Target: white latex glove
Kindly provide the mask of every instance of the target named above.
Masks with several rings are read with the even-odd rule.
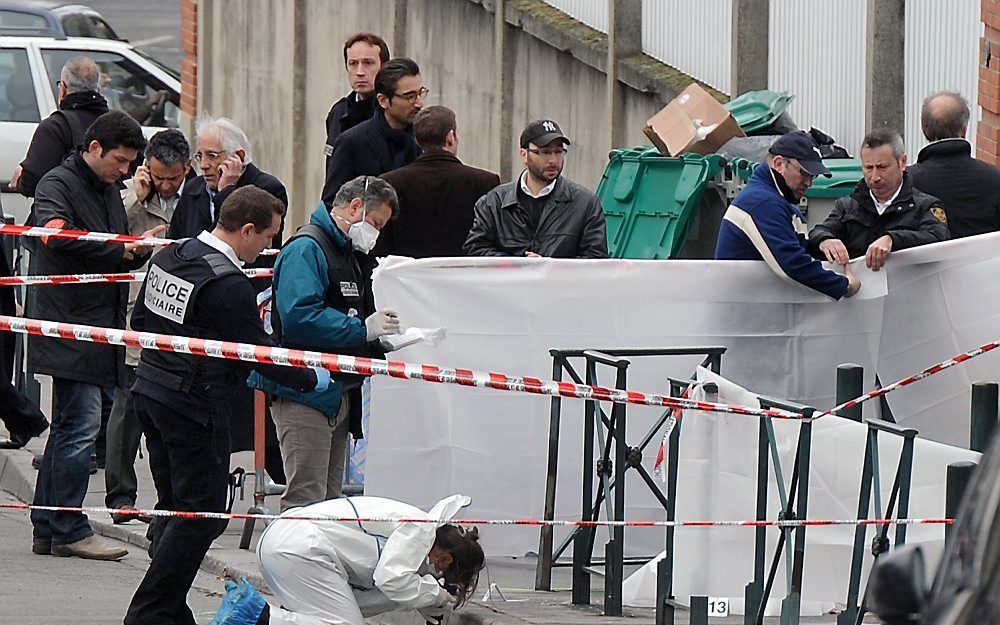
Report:
[[[382,336],[390,334],[398,334],[400,330],[400,324],[396,311],[389,309],[383,309],[374,313],[364,320],[367,332],[367,340],[371,341]]]

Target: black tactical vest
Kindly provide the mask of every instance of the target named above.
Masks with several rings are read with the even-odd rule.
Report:
[[[211,339],[221,339],[214,329],[200,326],[192,320],[199,292],[207,285],[227,275],[243,273],[223,253],[195,238],[170,246],[151,259],[143,291],[143,298],[136,304],[145,306],[145,332]],[[223,360],[165,351],[144,350],[136,372],[137,376],[170,390],[211,396],[229,393],[236,381],[237,372],[235,367]],[[217,317],[224,318],[226,311],[220,310]]]

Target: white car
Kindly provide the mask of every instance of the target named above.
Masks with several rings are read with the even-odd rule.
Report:
[[[30,200],[7,188],[11,175],[24,157],[38,122],[56,110],[58,93],[56,84],[61,70],[66,61],[75,56],[89,56],[101,69],[101,92],[111,108],[129,113],[141,124],[147,137],[164,128],[178,127],[180,95],[180,80],[176,73],[124,42],[92,38],[64,38],[44,36],[0,36],[0,187],[3,213],[13,217],[17,223],[23,223],[30,207]]]

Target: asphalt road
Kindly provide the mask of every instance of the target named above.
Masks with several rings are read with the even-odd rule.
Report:
[[[145,0],[83,0],[83,3],[98,11],[121,36],[129,40],[135,46],[173,69],[178,69],[183,55],[180,40],[180,0],[159,0],[152,2]]]
[[[120,625],[132,596],[150,561],[142,549],[128,544],[129,555],[120,562],[105,562],[31,554],[31,525],[26,512],[0,509],[0,623],[17,623],[21,625]],[[199,624],[209,624],[221,601],[223,582],[212,576],[200,571],[188,599]],[[8,493],[0,491],[0,502],[11,503],[18,501]]]

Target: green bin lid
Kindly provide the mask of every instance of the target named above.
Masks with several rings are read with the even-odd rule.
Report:
[[[774,122],[788,107],[795,96],[788,92],[778,92],[767,90],[760,90],[745,93],[723,105],[734,117],[737,122],[744,132],[749,133],[766,128]]]
[[[829,179],[825,176],[819,176],[815,178],[811,187],[806,193],[806,197],[817,198],[838,198],[845,197],[851,194],[859,181],[863,178],[862,168],[860,159],[825,159],[824,163],[833,175]]]

